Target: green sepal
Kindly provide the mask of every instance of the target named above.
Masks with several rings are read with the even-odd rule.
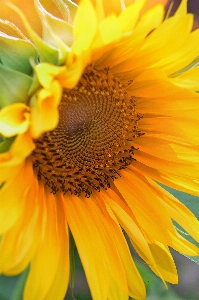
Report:
[[[57,65],[58,61],[58,50],[53,47],[52,47],[45,42],[43,40],[32,28],[28,21],[26,17],[20,9],[16,6],[11,3],[7,3],[8,6],[18,13],[18,14],[22,20],[25,27],[28,33],[31,40],[32,40],[36,47],[38,51],[39,55],[39,60],[42,62],[47,62]]]
[[[16,27],[16,25],[9,21],[8,20],[0,19],[0,31],[1,35],[7,34],[6,35],[14,37],[20,39],[26,39],[26,38],[22,32],[20,31],[18,27]]]
[[[58,18],[52,15],[52,14],[45,10],[45,9],[41,4],[39,0],[35,0],[37,10],[40,17],[42,23],[43,33],[43,40],[48,44],[58,49],[58,65],[62,65],[65,63],[68,53],[73,42],[74,37],[73,36],[73,30],[72,26],[68,22]],[[62,3],[62,11],[64,14],[64,8],[66,9],[65,5]]]
[[[37,74],[33,74],[33,78],[31,79],[33,79],[32,84],[28,92],[29,98],[31,98],[33,94],[35,94],[41,87],[41,85],[36,75]]]
[[[0,151],[1,155],[3,153],[7,153],[5,152],[9,151],[10,147],[12,144],[15,138],[16,137],[6,138],[6,139],[1,136],[0,137]]]
[[[35,48],[30,42],[23,40],[17,39],[12,37],[4,36],[0,36],[0,59],[3,65],[4,65],[14,70],[30,75],[32,71],[32,68],[30,64],[29,59],[32,57],[36,62],[38,58],[38,54]]]
[[[52,64],[57,65],[58,63],[58,50],[53,47],[52,47],[46,43],[35,33],[32,33],[30,34],[31,38],[36,46],[38,50],[40,62],[48,62]]]
[[[12,297],[11,300],[19,300],[23,299],[23,294],[24,288],[27,278],[29,271],[30,268],[29,267],[22,273],[21,274],[19,278],[15,289]]]
[[[38,59],[38,54],[36,49],[34,46],[23,34],[15,25],[10,22],[0,19],[0,59],[2,64],[14,70],[16,70],[29,75],[33,71],[29,61],[30,58],[34,59],[35,63]]]
[[[0,64],[0,107],[2,107],[18,102],[27,103],[28,99],[28,92],[32,83],[33,79],[25,74],[12,70]]]
[[[78,6],[77,4],[70,0],[56,0],[56,4],[64,19],[66,21],[70,24],[72,25]]]

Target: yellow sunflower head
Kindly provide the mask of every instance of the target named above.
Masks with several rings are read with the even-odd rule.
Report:
[[[0,233],[2,237],[0,244],[0,270],[3,274],[12,275],[20,273],[30,264],[30,268],[24,291],[24,299],[63,299],[67,289],[69,274],[69,228],[73,236],[85,271],[93,300],[108,300],[128,299],[129,296],[135,299],[145,299],[145,286],[131,256],[124,232],[128,235],[135,250],[163,282],[177,283],[177,272],[169,247],[189,256],[198,256],[199,249],[180,235],[172,221],[176,222],[198,242],[199,223],[193,214],[181,203],[157,184],[156,182],[199,196],[199,136],[199,94],[199,69],[197,65],[199,30],[192,31],[193,16],[187,13],[185,0],[181,4],[174,16],[166,18],[163,6],[159,4],[144,12],[144,0],[136,1],[128,5],[120,1],[82,0],[77,3],[67,0],[35,0],[34,5],[41,20],[42,34],[33,30],[27,18],[18,7],[6,2],[7,7],[19,15],[24,25],[23,34],[12,22],[0,19],[0,168]]]

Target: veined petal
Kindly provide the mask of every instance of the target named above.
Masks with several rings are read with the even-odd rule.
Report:
[[[157,267],[154,259],[151,252],[148,244],[145,237],[137,224],[136,225],[135,219],[131,212],[130,212],[128,207],[124,207],[126,206],[122,203],[122,200],[118,198],[116,194],[114,192],[110,191],[109,195],[112,197],[106,200],[108,204],[114,212],[122,227],[127,233],[130,238],[134,248],[144,261],[146,261],[150,268],[164,281],[164,280],[159,271]]]
[[[174,94],[178,92],[182,92],[178,87],[173,84],[172,85],[172,80],[169,80],[164,72],[163,72],[158,69],[148,69],[135,78],[133,82],[129,87],[128,89],[131,94],[138,97],[156,97],[161,96],[159,97],[168,96]]]
[[[109,292],[109,281],[107,267],[107,257],[106,250],[101,237],[95,224],[92,218],[86,208],[84,201],[76,196],[70,196],[64,201],[65,207],[65,212],[67,217],[68,223],[72,233],[79,253],[92,294],[93,299],[98,300],[104,300],[108,298]]]
[[[20,199],[23,205],[23,211],[19,218],[13,226],[4,234],[0,244],[1,258],[0,264],[0,268],[1,272],[7,275],[15,275],[22,272],[26,267],[29,263],[32,258],[38,244],[40,233],[40,228],[38,220],[41,216],[39,216],[38,193],[38,188],[36,180],[33,179],[31,185],[28,190],[24,197]],[[15,255],[12,254],[13,248],[15,248]],[[29,176],[26,173],[25,176]]]
[[[145,183],[144,178],[140,178],[135,174],[134,174],[128,170],[122,172],[122,179],[118,179],[115,183],[116,186],[124,198],[128,205],[133,211],[136,217],[137,222],[139,223],[142,229],[145,233],[146,238],[148,237],[150,243],[151,235],[147,235],[148,230],[153,233],[153,239],[160,241],[164,244],[168,243],[167,237],[163,233],[163,228],[167,228],[167,230],[172,230],[172,223],[167,213],[166,207],[161,203],[159,198],[155,196]],[[131,182],[136,182],[136,189],[135,187],[132,194],[131,187]],[[145,201],[150,196],[154,198],[152,202]],[[158,206],[161,210],[161,215],[155,210]],[[151,213],[153,216],[153,221],[150,217]]]
[[[146,133],[146,136],[142,136],[141,138],[136,140],[135,147],[137,147],[142,151],[155,156],[159,158],[165,159],[172,162],[179,162],[179,163],[183,162],[196,164],[197,163],[199,158],[199,154],[196,148],[185,145],[171,142],[170,142],[168,146],[168,142],[164,137],[158,138],[157,136],[149,137]]]
[[[194,120],[190,118],[176,118],[169,116],[163,117],[165,116],[158,117],[152,116],[150,117],[145,117],[143,121],[142,119],[140,122],[140,130],[145,133],[145,135],[153,137],[159,137],[163,139],[167,139],[171,142],[180,143],[188,146],[189,145],[198,145],[199,143],[198,131],[199,129],[199,120]],[[193,124],[192,133],[190,136],[190,131],[189,124],[191,123]],[[175,131],[172,129],[175,128]],[[163,125],[167,124],[167,126]],[[189,139],[189,143],[188,145],[188,141]]]
[[[120,256],[116,247],[115,246],[115,242],[111,233],[110,227],[111,223],[107,222],[107,219],[103,217],[101,213],[92,201],[85,200],[88,211],[94,221],[102,239],[107,253],[108,259],[107,268],[109,276],[109,298],[114,300],[119,299],[128,299],[128,287],[127,280],[123,264]],[[93,195],[94,201],[98,200],[98,196]]]
[[[56,202],[57,200],[57,212],[59,217],[58,228],[59,237],[60,243],[60,251],[61,251],[57,269],[57,272],[53,282],[51,286],[46,295],[46,298],[49,300],[59,299],[63,299],[66,293],[67,287],[68,287],[69,273],[70,268],[69,263],[69,245],[68,226],[66,218],[67,217],[63,214],[64,210],[64,202],[63,204],[64,199],[61,197],[57,197]]]
[[[188,116],[193,119],[198,119],[199,99],[199,95],[188,90],[184,89],[182,94],[181,92],[180,95],[178,92],[172,95],[167,96],[165,97],[161,97],[155,98],[153,97],[139,98],[138,102],[139,104],[139,109],[140,113],[153,115],[156,116],[168,116],[175,117],[176,115],[176,111],[178,112],[178,116],[185,117],[185,118]]]
[[[102,201],[101,200],[101,199],[98,200],[98,204],[101,208],[106,218],[111,225],[108,226],[111,228],[112,235],[120,256],[122,260],[126,273],[129,291],[129,293],[132,298],[139,299],[145,299],[145,289],[144,284],[140,275],[134,263],[129,250],[127,243],[121,230],[121,228],[116,218],[109,205],[107,205],[106,201],[107,197],[106,192],[102,194],[104,200],[105,206],[104,206]]]
[[[192,178],[188,176],[183,176],[180,174],[175,175],[171,173],[167,172],[163,172],[156,169],[152,167],[146,166],[146,165],[139,162],[135,162],[132,167],[130,165],[130,169],[134,170],[135,169],[148,176],[158,182],[171,187],[172,188],[182,191],[186,193],[190,193],[196,196],[199,196],[199,180],[196,178]]]
[[[32,180],[32,174],[31,170],[32,166],[31,167],[29,163],[25,163],[17,167],[17,172],[13,175],[12,179],[7,182],[1,187],[0,192],[0,204],[1,208],[0,213],[0,234],[1,234],[8,230],[12,226],[14,225],[21,215],[24,209],[24,203],[23,199],[27,196],[27,192],[31,184]],[[15,189],[15,193],[13,196],[13,187]],[[20,189],[16,187],[20,183]],[[3,173],[3,177],[5,176]]]
[[[44,216],[41,220],[41,227],[43,230],[43,237],[32,260],[30,265],[30,269],[26,283],[24,293],[24,298],[30,298],[33,300],[45,298],[52,284],[58,270],[58,267],[61,249],[57,227],[58,217],[57,215],[56,202],[53,194],[46,193],[45,190],[42,198],[41,196],[39,200],[40,202],[41,208],[43,211],[43,215],[47,215],[45,219]]]

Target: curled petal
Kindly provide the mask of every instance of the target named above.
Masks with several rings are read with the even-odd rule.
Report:
[[[62,78],[64,78],[66,71],[67,70],[65,66],[61,67],[55,66],[48,63],[41,63],[35,67],[35,71],[37,75],[38,79],[40,83],[44,88],[49,89],[54,79],[59,79],[57,80],[62,81]]]
[[[30,123],[30,111],[28,106],[22,103],[15,103],[8,106],[6,106],[0,110],[0,132],[3,136],[7,137],[11,137],[18,134],[21,134],[27,131]]]
[[[38,138],[41,134],[47,131],[52,130],[58,125],[59,117],[58,110],[58,106],[60,102],[62,94],[62,88],[58,81],[54,80],[51,85],[49,89],[41,89],[32,97],[30,105],[31,105],[31,131],[32,135],[34,138]]]

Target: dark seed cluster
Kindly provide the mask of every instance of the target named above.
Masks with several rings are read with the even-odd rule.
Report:
[[[83,194],[88,198],[91,194],[93,189],[98,191],[102,188],[106,189],[110,187],[110,182],[119,176],[119,170],[126,168],[133,160],[134,148],[132,145],[132,140],[142,134],[138,130],[138,121],[141,116],[136,111],[136,106],[133,99],[127,94],[126,89],[128,87],[121,83],[119,79],[109,74],[108,70],[102,71],[97,71],[89,66],[84,73],[77,86],[73,89],[64,89],[62,99],[59,108],[60,119],[58,126],[55,130],[46,133],[36,140],[36,148],[32,154],[33,164],[36,173],[39,180],[41,180],[50,188],[52,193],[62,192],[64,194],[68,192],[78,195]]]

